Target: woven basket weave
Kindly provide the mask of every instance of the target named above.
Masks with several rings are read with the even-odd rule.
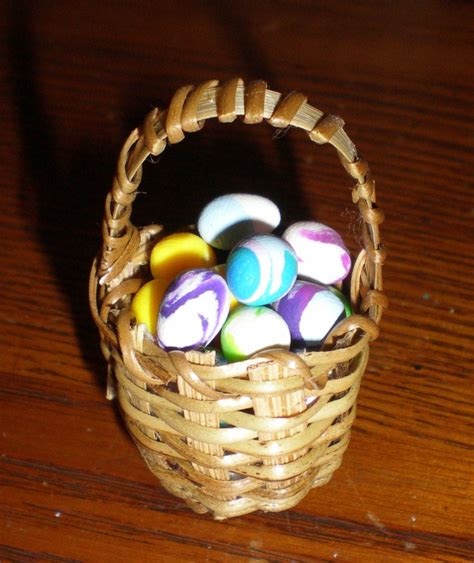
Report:
[[[307,103],[307,98],[296,91],[284,97],[259,80],[245,85],[238,77],[221,85],[215,80],[178,89],[167,110],[153,109],[140,127],[130,134],[121,152],[112,188],[106,199],[102,248],[92,267],[90,282],[90,307],[100,333],[102,351],[108,363],[108,398],[117,396],[126,425],[146,463],[167,491],[183,499],[197,513],[211,512],[217,520],[257,511],[282,511],[295,505],[313,488],[327,483],[341,462],[355,416],[357,394],[368,358],[369,342],[379,335],[378,325],[387,302],[382,290],[382,266],[385,256],[378,230],[384,214],[375,206],[375,187],[366,161],[358,156],[355,147],[342,129],[344,123],[339,117],[324,114]],[[265,120],[278,129],[290,126],[303,129],[316,144],[330,143],[336,148],[343,166],[356,182],[351,195],[360,212],[363,246],[354,264],[351,279],[351,301],[355,314],[338,324],[328,336],[321,351],[296,354],[281,350],[267,350],[246,361],[216,366],[214,353],[163,351],[145,335],[143,325],[137,326],[129,308],[132,297],[148,278],[148,264],[152,247],[162,235],[162,227],[154,225],[138,229],[130,221],[131,209],[142,175],[143,161],[184,139],[184,133],[199,131],[207,119],[217,117],[220,122],[231,122],[241,115],[245,123],[256,124]]]

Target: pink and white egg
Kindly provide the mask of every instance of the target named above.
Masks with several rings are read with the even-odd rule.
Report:
[[[350,254],[341,237],[334,229],[321,223],[306,221],[293,223],[283,234],[283,239],[287,241],[294,250],[298,261],[298,277],[308,280],[329,285],[343,280],[349,274],[351,267],[351,259]]]

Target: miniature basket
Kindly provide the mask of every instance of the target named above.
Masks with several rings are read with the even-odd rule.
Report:
[[[375,186],[368,167],[342,128],[342,118],[324,114],[307,103],[307,97],[295,91],[285,97],[269,89],[263,80],[246,84],[238,77],[221,85],[215,80],[177,90],[167,110],[154,109],[126,141],[119,158],[114,184],[106,199],[102,250],[92,266],[90,281],[90,307],[100,333],[102,351],[108,363],[108,398],[118,397],[125,423],[146,463],[167,491],[183,499],[197,513],[211,512],[215,518],[222,519],[256,511],[281,511],[296,505],[312,488],[326,484],[341,463],[356,413],[356,398],[368,358],[369,342],[379,335],[378,325],[387,302],[382,290],[382,266],[385,256],[378,230],[384,214],[375,206]],[[351,301],[355,314],[336,325],[320,351],[296,354],[281,350],[265,351],[248,360],[226,365],[215,365],[215,353],[164,351],[147,337],[142,325],[137,326],[129,308],[132,297],[149,277],[147,265],[153,245],[162,235],[162,226],[153,225],[138,229],[129,220],[142,175],[142,165],[150,155],[159,155],[167,146],[184,140],[184,133],[200,131],[207,119],[217,117],[220,122],[231,122],[241,115],[245,123],[256,124],[265,120],[278,129],[291,126],[303,129],[316,144],[331,143],[336,149],[344,167],[356,182],[351,195],[361,217],[363,247],[353,266],[351,281]]]

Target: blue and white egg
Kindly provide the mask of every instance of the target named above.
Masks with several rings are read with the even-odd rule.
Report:
[[[293,346],[300,348],[314,347],[320,344],[335,325],[341,320],[350,314],[350,308],[346,309],[346,304],[337,293],[328,288],[318,284],[298,280],[288,294],[278,301],[271,305],[286,322],[290,330]]]
[[[207,346],[214,338],[222,327],[229,313],[230,294],[226,282],[220,275],[213,271],[205,269],[194,269],[181,274],[170,284],[162,300],[158,317],[157,330],[158,343],[164,350],[189,350]]]
[[[281,217],[278,207],[271,201],[264,197],[252,194],[236,193],[221,196],[211,201],[202,211],[198,219],[197,228],[200,235],[207,243],[216,248],[229,251],[240,239],[256,234],[269,234],[279,225]]]
[[[235,246],[228,257],[226,269],[226,277],[229,289],[238,301],[244,304],[254,306],[266,305],[283,297],[292,287],[296,279],[298,266],[295,252],[284,240],[272,235],[255,235],[240,242]]]
[[[295,223],[288,227],[282,237],[293,247],[298,259],[298,276],[307,280],[329,285],[343,280],[351,270],[351,258],[342,238],[334,229],[321,223],[305,221]]]

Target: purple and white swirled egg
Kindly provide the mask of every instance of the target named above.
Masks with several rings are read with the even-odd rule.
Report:
[[[288,294],[272,305],[273,309],[285,320],[289,328],[294,346],[306,348],[320,344],[335,324],[350,314],[341,298],[333,291],[328,288],[318,284],[298,280]]]
[[[179,275],[169,286],[163,298],[159,312],[157,333],[159,345],[166,350],[172,350],[177,349],[185,351],[207,346],[217,334],[223,325],[228,315],[230,298],[228,287],[223,277],[213,271],[206,269],[193,269]]]
[[[333,284],[344,279],[350,271],[351,265],[350,253],[346,247],[341,236],[332,228],[323,224],[309,221],[301,221],[293,224],[286,229],[282,238],[288,242],[295,251],[298,261],[298,276],[307,280],[328,284]]]

